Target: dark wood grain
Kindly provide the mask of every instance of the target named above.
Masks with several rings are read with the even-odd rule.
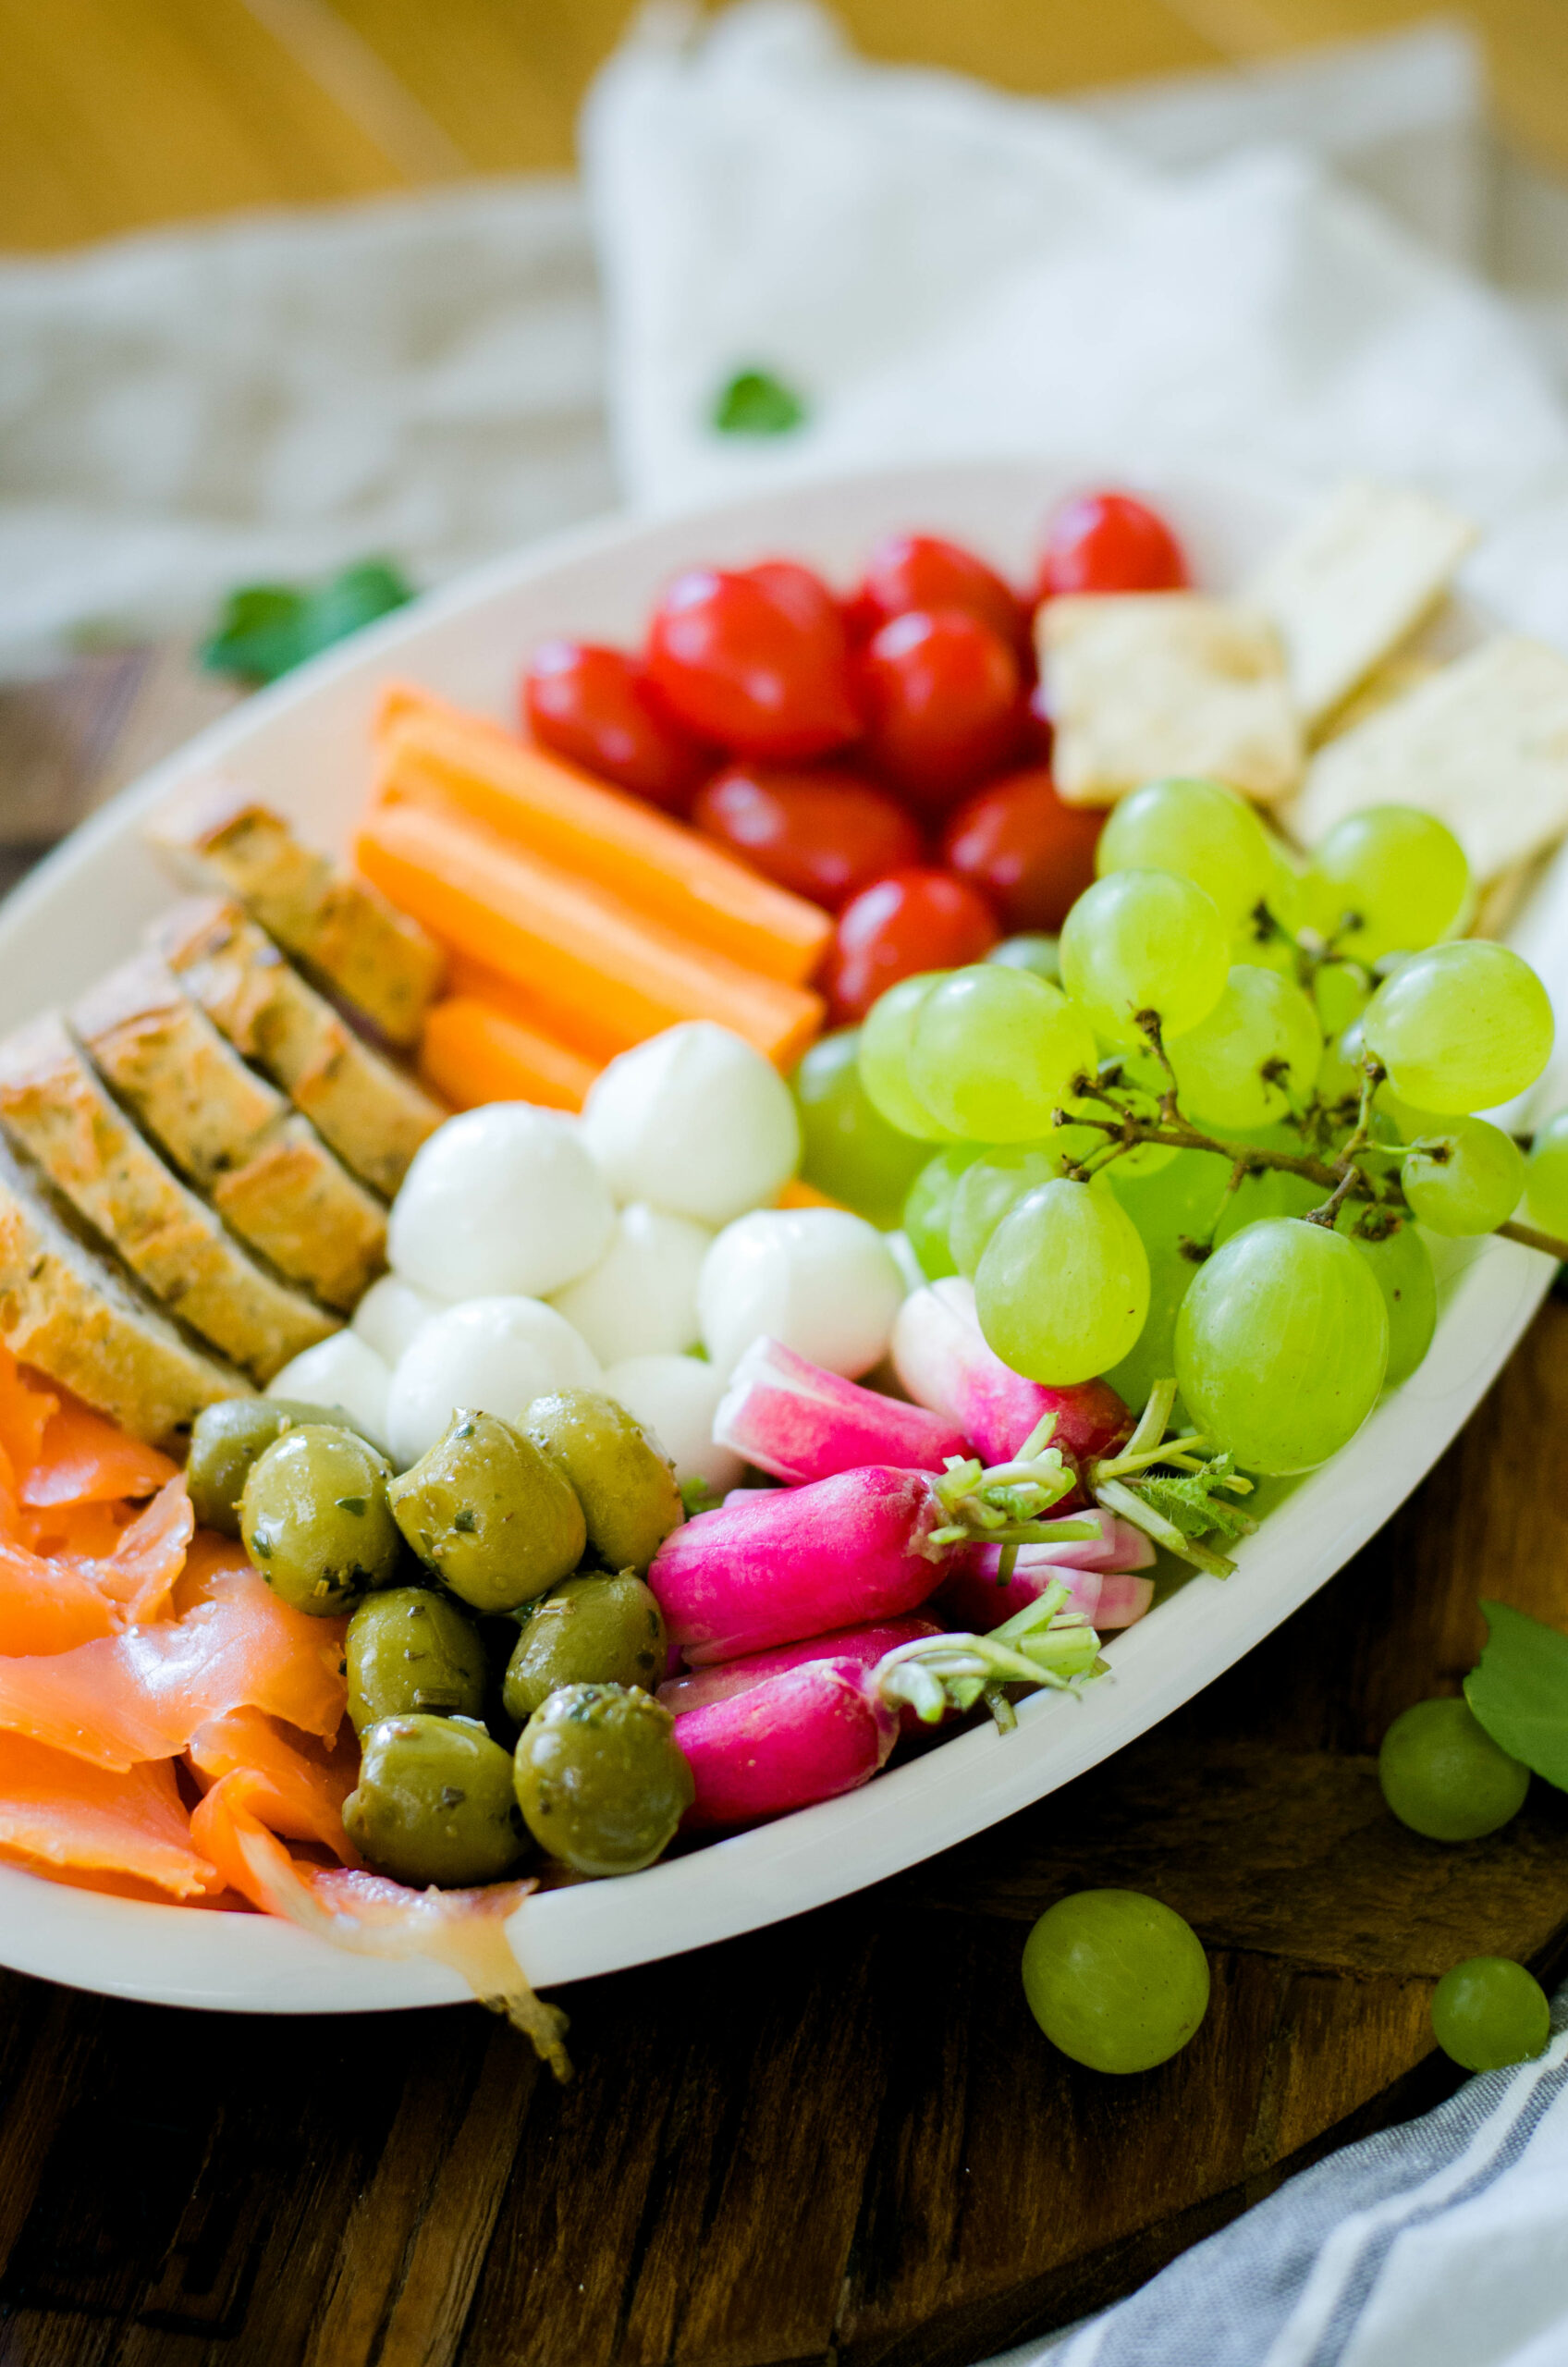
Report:
[[[1489,1841],[1448,1850],[1403,1831],[1382,1810],[1371,1756],[1389,1721],[1413,1699],[1455,1687],[1479,1650],[1481,1593],[1568,1624],[1568,1505],[1553,1461],[1568,1421],[1568,1306],[1552,1301],[1453,1450],[1374,1542],[1303,1611],[1207,1692],[1117,1760],[989,1834],[852,1901],[693,1956],[584,1985],[569,1995],[578,2079],[558,2091],[517,2036],[474,2009],[338,2019],[213,2017],[125,2005],[0,1976],[0,2367],[764,2367],[832,2359],[841,2367],[958,2367],[1124,2292],[1330,2145],[1431,2103],[1454,2078],[1429,2044],[1434,1979],[1459,1956],[1495,1948],[1553,1970],[1568,1951],[1568,1800],[1537,1785],[1519,1820]],[[1053,1897],[1089,1882],[1148,1888],[1192,1919],[1212,1956],[1213,2005],[1185,2054],[1143,2079],[1096,2080],[1052,2053],[1026,2013],[1017,1970],[1024,1931]],[[65,715],[0,706],[0,841],[25,852],[92,803],[135,726],[147,754],[214,703],[175,658],[105,660],[64,687]]]

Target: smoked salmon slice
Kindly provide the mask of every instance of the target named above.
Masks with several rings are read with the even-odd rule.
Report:
[[[307,1617],[282,1603],[249,1568],[215,1572],[209,1582],[210,1598],[176,1621],[135,1627],[53,1654],[0,1660],[0,1726],[104,1767],[124,1770],[140,1761],[171,1758],[186,1749],[197,1730],[210,1720],[242,1706],[260,1708],[330,1742],[340,1724],[346,1696],[342,1669],[344,1621]]]
[[[205,1788],[237,1772],[251,1772],[267,1787],[251,1794],[255,1814],[273,1833],[294,1840],[319,1842],[349,1867],[361,1864],[342,1826],[341,1806],[357,1781],[360,1754],[351,1733],[329,1752],[304,1736],[291,1741],[263,1711],[247,1706],[207,1723],[193,1735],[187,1760]]]
[[[215,1870],[198,1854],[170,1761],[162,1759],[116,1773],[69,1757],[18,1734],[0,1734],[0,1852],[21,1858],[31,1870],[68,1875],[74,1872],[107,1873],[153,1886],[183,1900],[216,1886]]]
[[[109,1557],[93,1563],[91,1573],[102,1592],[122,1608],[129,1624],[143,1624],[161,1616],[184,1567],[196,1527],[184,1476],[176,1473],[138,1517],[123,1532]]]
[[[112,1635],[119,1624],[113,1603],[87,1573],[67,1562],[47,1561],[0,1535],[0,1654],[21,1656],[65,1654]]]
[[[16,1422],[6,1418],[4,1385],[0,1383],[0,1443],[6,1443],[20,1478],[19,1497],[22,1506],[31,1508],[147,1498],[177,1476],[177,1466],[165,1454],[135,1439],[63,1391],[43,1401],[50,1409],[26,1462],[9,1443]]]
[[[564,2043],[567,2017],[534,1995],[506,1938],[506,1921],[535,1885],[532,1880],[496,1883],[482,1889],[419,1892],[370,1873],[315,1868],[295,1860],[263,1821],[269,1787],[266,1776],[244,1770],[222,1778],[192,1813],[191,1838],[226,1881],[266,1912],[284,1917],[335,1945],[365,1955],[392,1957],[428,1956],[458,1971],[480,2001],[524,2031],[561,2081],[570,2077]]]
[[[50,1419],[59,1409],[63,1399],[55,1392],[32,1380],[19,1366],[9,1347],[0,1341],[0,1443],[18,1481],[27,1478],[39,1460],[43,1434]]]

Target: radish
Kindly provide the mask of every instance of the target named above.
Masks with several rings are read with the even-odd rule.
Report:
[[[995,1575],[974,1569],[957,1569],[945,1578],[935,1600],[946,1619],[955,1625],[983,1630],[1031,1605],[1050,1583],[1060,1581],[1068,1587],[1070,1606],[1103,1631],[1123,1628],[1141,1619],[1152,1603],[1154,1581],[1130,1573],[1086,1569],[1057,1562],[1030,1565],[1024,1548],[1011,1577],[1004,1581]]]
[[[941,1415],[880,1394],[821,1367],[775,1338],[755,1339],[738,1363],[715,1417],[714,1436],[753,1466],[791,1484],[818,1480],[847,1470],[882,1464],[937,1473],[950,1457],[967,1458],[974,1451],[963,1434]]]
[[[1065,1607],[1068,1588],[1058,1582],[1023,1612],[991,1635],[924,1634],[897,1644],[874,1664],[844,1653],[778,1668],[741,1690],[708,1699],[675,1717],[675,1737],[692,1772],[695,1798],[683,1821],[687,1829],[750,1823],[845,1793],[868,1781],[883,1766],[899,1735],[899,1709],[909,1705],[924,1722],[935,1723],[951,1708],[968,1709],[986,1691],[1004,1731],[1015,1719],[996,1687],[1016,1682],[1070,1691],[1098,1667],[1096,1632]]]
[[[1011,1455],[1047,1414],[1056,1417],[1051,1442],[1075,1462],[1108,1456],[1132,1433],[1134,1417],[1115,1391],[1100,1379],[1058,1389],[1025,1379],[1009,1368],[986,1343],[975,1316],[974,1284],[956,1275],[928,1285],[905,1299],[894,1321],[890,1351],[899,1380],[916,1403],[944,1416],[964,1430],[987,1464]]]
[[[852,1660],[864,1667],[875,1667],[888,1652],[905,1643],[933,1637],[941,1632],[936,1622],[917,1614],[838,1631],[728,1662],[676,1674],[658,1688],[657,1699],[676,1715],[743,1693],[770,1678],[814,1661]]]
[[[1069,1542],[1099,1535],[1096,1518],[1046,1522],[1039,1515],[1072,1489],[1074,1476],[1053,1448],[987,1473],[974,1461],[953,1465],[943,1477],[885,1466],[859,1468],[795,1489],[776,1490],[698,1515],[665,1539],[647,1575],[672,1639],[693,1666],[734,1659],[777,1645],[913,1611],[939,1585],[953,1546],[981,1536],[995,1543]]]

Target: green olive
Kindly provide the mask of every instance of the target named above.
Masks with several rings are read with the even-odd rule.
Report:
[[[385,1718],[415,1712],[481,1717],[486,1683],[485,1654],[474,1627],[446,1597],[426,1587],[397,1587],[369,1596],[349,1620],[346,1646],[349,1714],[357,1734]]]
[[[511,1758],[475,1720],[415,1713],[386,1718],[365,1732],[359,1782],[343,1807],[343,1823],[351,1841],[373,1868],[411,1886],[466,1886],[496,1881],[514,1865],[526,1845],[513,1789]]]
[[[264,1449],[286,1431],[300,1425],[338,1422],[349,1429],[355,1427],[334,1410],[282,1398],[244,1397],[222,1401],[202,1409],[192,1425],[187,1467],[188,1489],[198,1524],[234,1538],[239,1537],[239,1501],[250,1469]]]
[[[584,1551],[586,1530],[582,1509],[570,1484],[539,1448],[497,1417],[480,1411],[458,1410],[442,1438],[408,1471],[394,1480],[388,1494],[392,1514],[410,1547],[462,1600],[483,1613],[508,1612],[550,1588],[575,1568]]]
[[[506,1672],[503,1699],[507,1713],[521,1724],[559,1686],[580,1683],[638,1686],[651,1695],[663,1679],[667,1660],[666,1628],[657,1601],[643,1580],[629,1569],[614,1576],[570,1577],[519,1613],[521,1633]]]
[[[295,1609],[323,1616],[349,1610],[367,1588],[390,1583],[398,1565],[401,1542],[387,1503],[388,1464],[361,1437],[337,1425],[308,1424],[288,1429],[255,1460],[244,1486],[240,1504],[240,1534],[249,1558],[276,1593]]]
[[[683,1506],[671,1466],[651,1444],[634,1417],[610,1397],[574,1388],[534,1400],[524,1417],[525,1432],[556,1464],[572,1486],[584,1510],[589,1547],[605,1568],[645,1573],[660,1543],[683,1519]]]
[[[653,1862],[672,1838],[695,1793],[691,1769],[674,1739],[672,1714],[638,1687],[578,1683],[558,1688],[533,1713],[518,1742],[515,1761],[516,1797],[530,1833],[550,1855],[584,1875],[603,1876],[631,1873]]]

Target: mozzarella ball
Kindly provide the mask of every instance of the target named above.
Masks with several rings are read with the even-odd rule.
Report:
[[[715,1369],[727,1376],[753,1340],[766,1334],[828,1370],[853,1379],[873,1367],[883,1355],[906,1289],[896,1260],[877,1229],[844,1209],[759,1209],[741,1218],[717,1236],[704,1261],[697,1296],[703,1340]]]
[[[573,1327],[553,1308],[531,1296],[480,1296],[443,1310],[420,1331],[392,1374],[386,1416],[389,1448],[399,1469],[407,1469],[443,1433],[456,1408],[478,1409],[516,1424],[535,1397],[564,1388],[598,1386],[599,1364]]]
[[[387,1441],[389,1367],[380,1355],[351,1329],[345,1329],[300,1353],[274,1376],[267,1388],[268,1396],[295,1399],[326,1408],[338,1407],[380,1443]]]
[[[715,1492],[722,1493],[737,1481],[743,1467],[741,1456],[713,1439],[714,1417],[725,1385],[724,1377],[700,1358],[678,1355],[644,1355],[627,1359],[607,1370],[602,1388],[633,1416],[673,1463],[678,1482],[701,1478]]]
[[[795,1104],[788,1086],[770,1063],[738,1035],[709,1021],[675,1025],[612,1061],[590,1088],[582,1119],[583,1140],[616,1195],[716,1227],[750,1208],[771,1201],[800,1163],[801,1137]]]
[[[696,1306],[697,1280],[713,1234],[705,1228],[636,1201],[620,1211],[606,1254],[589,1272],[554,1295],[552,1303],[580,1332],[601,1362],[607,1366],[631,1356],[681,1352],[696,1345],[699,1333]]]
[[[389,1273],[374,1282],[360,1300],[352,1318],[352,1330],[391,1367],[395,1366],[423,1325],[443,1310],[443,1303]]]
[[[573,1120],[521,1102],[483,1105],[447,1121],[419,1148],[395,1201],[388,1225],[388,1261],[399,1279],[448,1304],[498,1293],[543,1296],[587,1271],[605,1252],[615,1219],[612,1198]]]

